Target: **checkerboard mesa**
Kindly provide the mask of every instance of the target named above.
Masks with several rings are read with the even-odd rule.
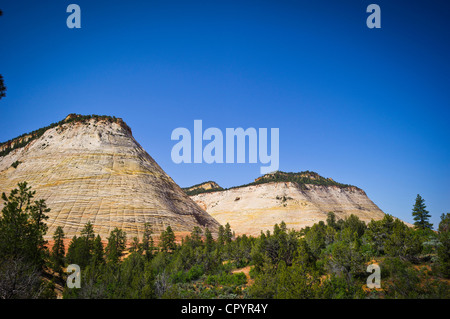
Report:
[[[352,214],[366,222],[383,219],[384,214],[377,205],[372,202],[363,190],[355,186],[337,182],[330,178],[321,177],[317,172],[306,171],[295,173],[276,171],[257,178],[251,183],[232,187],[225,189],[217,185],[213,188],[207,183],[184,188],[185,192],[201,207],[222,224],[229,223],[232,229],[238,234],[257,236],[263,231],[272,230],[274,225],[284,221],[288,227],[298,230],[322,221],[326,222],[329,211],[335,213],[337,219],[342,219],[348,217]]]
[[[183,191],[163,170],[132,136],[132,131],[122,119],[108,116],[70,114],[63,120],[1,144],[0,151],[8,150],[0,155],[0,192],[7,193],[17,186],[18,182],[26,181],[36,192],[36,198],[44,199],[51,210],[49,214],[47,236],[51,237],[57,226],[62,226],[67,237],[78,235],[85,224],[89,221],[93,224],[95,232],[106,238],[111,230],[118,227],[126,231],[129,239],[135,236],[141,237],[145,223],[151,223],[155,237],[169,226],[177,233],[190,232],[196,226],[207,227],[214,233],[220,225],[187,196]],[[20,165],[12,164],[20,161]]]

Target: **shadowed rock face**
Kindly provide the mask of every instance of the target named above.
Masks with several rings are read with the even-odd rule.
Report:
[[[106,238],[115,226],[125,230],[129,239],[135,236],[141,237],[145,222],[150,223],[155,234],[161,233],[169,224],[175,232],[191,232],[194,226],[207,227],[214,233],[220,225],[188,197],[181,189],[160,167],[134,139],[128,126],[120,119],[109,121],[101,119],[92,119],[81,122],[71,122],[49,129],[40,137],[22,148],[16,149],[0,159],[0,192],[8,193],[20,182],[26,181],[36,192],[35,199],[44,199],[51,210],[49,214],[47,238],[52,236],[57,226],[62,226],[68,238],[80,233],[84,225],[89,221],[93,224],[95,232]],[[15,168],[11,166],[16,160],[22,162]]]
[[[230,223],[231,228],[238,234],[259,235],[260,231],[273,230],[273,226],[284,221],[288,228],[300,229],[321,221],[326,221],[328,212],[334,212],[338,220],[354,214],[364,221],[379,220],[383,218],[384,214],[367,196],[363,190],[352,186],[348,187],[328,186],[307,184],[301,185],[294,182],[270,182],[257,185],[253,185],[191,196],[196,203],[222,224]]]
[[[185,188],[182,188],[184,192],[190,196],[200,193],[212,191],[223,190],[223,188],[221,187],[216,183],[212,181],[208,181],[200,184]]]

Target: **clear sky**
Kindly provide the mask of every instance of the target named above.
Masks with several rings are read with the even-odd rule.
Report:
[[[384,212],[412,222],[411,212],[417,193],[424,198],[436,227],[442,213],[450,212],[450,116],[450,62],[450,1],[416,1],[392,0],[238,1],[146,1],[54,0],[36,1],[10,0],[1,2],[0,33],[0,71],[7,87],[7,96],[0,101],[0,142],[63,119],[69,113],[112,115],[123,118],[132,129],[136,139],[173,179],[182,187],[213,179],[224,187],[248,183],[258,177],[261,164],[174,164],[171,159],[171,132],[179,126],[193,130],[194,119],[202,119],[203,127],[232,128],[280,128],[280,171],[311,170],[340,182],[360,186]],[[68,29],[66,8],[71,2],[81,6],[81,29]],[[381,6],[381,29],[368,29],[366,8],[371,2]]]

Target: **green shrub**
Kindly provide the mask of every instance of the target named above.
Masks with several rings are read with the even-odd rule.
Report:
[[[11,168],[12,167],[16,169],[18,166],[18,165],[22,163],[22,162],[17,160],[16,162],[15,160],[15,162],[11,164]]]
[[[187,273],[187,279],[190,281],[196,280],[200,278],[204,273],[204,270],[202,265],[194,265]]]

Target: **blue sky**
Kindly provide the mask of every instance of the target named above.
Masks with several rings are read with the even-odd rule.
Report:
[[[71,0],[25,1],[2,1],[0,68],[8,89],[6,98],[0,101],[0,142],[63,119],[69,113],[114,115],[122,118],[131,126],[135,138],[181,187],[215,179],[223,188],[247,183],[258,177],[261,164],[174,164],[170,155],[174,142],[169,138],[176,127],[185,127],[193,131],[194,119],[202,119],[203,127],[232,128],[280,128],[280,171],[312,170],[337,181],[360,186],[383,211],[412,223],[411,210],[417,193],[424,198],[436,227],[442,213],[450,212],[449,87],[450,30],[448,16],[450,5],[445,1],[187,1],[103,1]],[[366,8],[372,2],[381,6],[382,29],[368,29]],[[66,7],[74,2],[81,7],[81,29],[68,29]]]

